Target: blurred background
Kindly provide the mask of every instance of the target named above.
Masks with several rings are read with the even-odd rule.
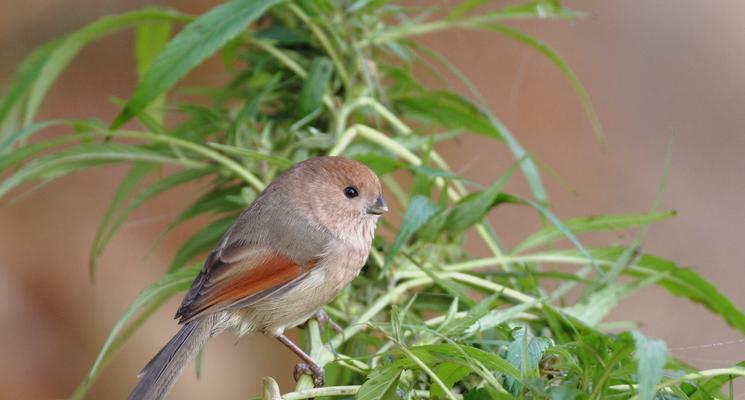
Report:
[[[660,208],[678,210],[677,218],[652,226],[643,249],[691,267],[709,279],[741,308],[745,308],[743,273],[745,225],[745,53],[744,2],[729,0],[706,5],[694,0],[601,2],[576,0],[565,5],[590,12],[590,18],[572,23],[562,22],[523,23],[518,26],[539,37],[562,55],[587,87],[607,134],[607,149],[600,147],[571,87],[557,68],[531,49],[493,34],[452,32],[419,38],[462,68],[486,96],[493,111],[532,154],[558,173],[567,185],[546,177],[554,211],[562,217],[649,211],[660,185],[667,149],[672,137],[672,164]],[[161,275],[175,250],[197,224],[172,233],[150,256],[144,257],[164,225],[194,193],[187,188],[162,196],[142,209],[116,238],[103,257],[95,285],[87,277],[88,250],[98,224],[124,168],[108,168],[74,175],[18,197],[0,201],[0,399],[46,399],[67,397],[87,372],[113,324],[142,289]],[[742,360],[745,346],[738,334],[701,307],[649,288],[621,305],[609,319],[638,321],[643,333],[664,339],[674,355],[702,368],[725,366]],[[214,6],[215,0],[132,1],[96,0],[5,0],[0,3],[0,86],[9,84],[15,65],[33,48],[105,15],[149,5],[165,5],[196,14]],[[272,339],[254,335],[237,342],[231,335],[223,335],[208,345],[200,382],[190,370],[183,374],[171,398],[247,398],[260,392],[260,377],[274,375],[286,390],[292,385],[293,355]],[[85,49],[48,95],[39,118],[96,116],[108,121],[118,112],[106,96],[128,97],[135,81],[130,34],[120,34]],[[132,340],[108,367],[88,398],[124,398],[134,383],[137,372],[177,329],[171,317],[180,299],[172,299]],[[514,161],[506,150],[493,141],[466,135],[458,142],[439,147],[460,174],[483,183],[492,182]],[[507,245],[514,244],[539,226],[535,215],[503,207],[490,217]],[[207,67],[189,76],[190,83],[208,84],[222,80]],[[526,193],[524,185],[516,180],[510,190]]]

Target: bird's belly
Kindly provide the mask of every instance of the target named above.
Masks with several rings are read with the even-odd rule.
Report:
[[[233,324],[239,336],[256,330],[273,337],[281,334],[287,329],[297,326],[308,320],[324,306],[333,300],[343,288],[357,275],[359,268],[350,276],[341,277],[326,267],[319,267],[310,271],[309,275],[287,290],[281,290],[276,294],[268,297],[248,307],[233,311]]]

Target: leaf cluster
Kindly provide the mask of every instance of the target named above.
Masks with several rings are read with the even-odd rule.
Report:
[[[38,185],[82,170],[117,164],[129,165],[102,219],[91,248],[89,270],[94,277],[98,259],[124,223],[137,209],[158,195],[184,185],[199,185],[202,195],[182,209],[163,234],[198,216],[211,221],[182,245],[162,278],[143,291],[113,328],[96,361],[72,397],[82,399],[110,359],[165,300],[186,289],[197,272],[199,262],[237,216],[277,174],[299,160],[322,155],[344,155],[364,162],[378,173],[403,216],[398,226],[386,220],[362,275],[326,310],[347,330],[328,341],[334,352],[322,345],[318,327],[309,330],[313,356],[326,367],[330,387],[311,392],[304,378],[286,399],[330,395],[354,395],[360,399],[421,398],[476,399],[719,399],[722,386],[745,370],[738,366],[698,372],[670,357],[663,342],[632,329],[612,335],[602,321],[619,302],[649,284],[704,305],[744,333],[745,315],[696,272],[655,256],[639,253],[640,242],[586,249],[579,236],[594,232],[638,229],[673,216],[673,211],[560,219],[552,213],[538,163],[486,107],[476,87],[445,58],[414,40],[417,35],[453,29],[481,30],[514,39],[546,56],[569,79],[600,141],[604,135],[585,90],[565,61],[538,39],[507,25],[514,20],[571,20],[584,16],[554,0],[536,0],[506,6],[486,0],[466,0],[450,8],[418,9],[383,0],[231,0],[199,16],[155,8],[109,16],[39,48],[18,66],[17,77],[0,102],[0,197],[31,184]],[[85,45],[122,30],[133,31],[139,82],[113,122],[94,120],[36,121],[36,113],[55,80]],[[515,162],[497,181],[483,188],[455,174],[434,147],[466,133],[481,135],[502,143],[514,154]],[[504,247],[485,216],[504,204],[531,208],[545,224],[512,249]],[[189,72],[212,57],[221,57],[230,81],[219,87],[189,89],[195,100],[178,102],[170,96]],[[423,86],[412,71],[419,66],[444,80],[458,79],[469,89],[469,96]],[[479,259],[464,249],[465,231],[473,231],[491,254]],[[532,189],[528,196],[505,192],[506,184],[518,173]],[[42,139],[36,134],[54,126],[66,128],[66,134]]]

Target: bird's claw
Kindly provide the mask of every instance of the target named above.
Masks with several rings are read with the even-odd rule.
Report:
[[[339,334],[343,334],[343,329],[335,322],[329,317],[325,310],[322,309],[316,313],[313,318],[316,319],[321,326],[327,326]]]
[[[313,379],[314,387],[324,387],[324,370],[318,365],[311,365],[304,363],[299,363],[295,365],[293,373],[293,378],[297,381],[304,375],[310,375]]]

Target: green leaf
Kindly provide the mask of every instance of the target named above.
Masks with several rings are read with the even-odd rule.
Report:
[[[562,385],[558,387],[551,391],[551,400],[585,400],[588,396],[580,392],[577,388],[575,383],[570,382]]]
[[[238,216],[233,215],[217,220],[211,223],[190,238],[178,251],[169,267],[169,271],[179,269],[192,259],[198,255],[209,250],[216,245],[219,240],[227,230],[235,221]]]
[[[391,246],[386,254],[383,271],[387,271],[391,262],[400,249],[428,220],[437,210],[437,205],[432,202],[429,198],[417,195],[411,198],[408,205],[399,230]]]
[[[658,285],[662,286],[674,295],[686,297],[695,302],[702,304],[725,319],[729,324],[745,334],[745,314],[729,299],[719,292],[717,288],[692,269],[679,267],[674,262],[651,255],[646,254],[641,256],[637,264],[641,269],[626,270],[629,274],[649,276],[659,273],[663,273],[663,278],[658,281]]]
[[[202,165],[200,163],[183,158],[174,158],[160,152],[145,149],[141,147],[112,143],[104,143],[102,144],[82,144],[63,150],[58,151],[32,161],[25,165],[15,173],[0,183],[0,198],[12,189],[24,183],[34,180],[39,180],[44,182],[58,178],[74,171],[118,162],[145,161],[160,163],[182,164],[193,167]]]
[[[461,335],[469,328],[491,311],[494,307],[496,302],[500,296],[498,292],[487,297],[471,308],[468,311],[464,317],[456,319],[444,326],[440,330],[442,334],[448,337],[457,337]]]
[[[520,379],[520,371],[507,361],[495,354],[484,351],[471,346],[452,344],[436,344],[432,345],[425,345],[410,348],[410,351],[427,364],[430,365],[446,361],[451,362],[458,360],[462,361],[465,365],[469,365],[469,358],[479,362],[489,370],[512,377],[516,379]],[[410,366],[410,364],[405,365]]]
[[[0,154],[0,171],[6,171],[18,166],[20,164],[38,154],[62,145],[66,145],[71,142],[75,142],[79,139],[68,134],[67,135],[23,146],[5,154]]]
[[[276,25],[272,25],[265,29],[260,30],[255,33],[255,37],[258,39],[262,39],[270,41],[279,47],[303,44],[309,41],[308,33],[300,29],[289,27]]]
[[[142,10],[111,16],[106,16],[74,33],[50,43],[32,54],[24,64],[18,75],[7,99],[3,99],[0,109],[0,120],[4,119],[11,108],[20,104],[21,99],[25,99],[24,103],[23,126],[31,123],[45,94],[57,78],[84,46],[93,41],[121,30],[144,23],[158,21],[185,20],[184,15],[174,11],[149,8]]]
[[[85,393],[92,385],[100,370],[110,358],[125,343],[122,339],[130,336],[134,331],[127,331],[125,336],[125,329],[129,321],[138,313],[152,305],[159,305],[176,293],[189,288],[200,268],[193,267],[178,270],[169,273],[144,290],[134,301],[114,325],[107,339],[101,349],[91,369],[72,397],[74,399],[82,399]]]
[[[0,155],[10,149],[13,144],[21,140],[25,139],[38,132],[48,127],[60,124],[63,121],[44,121],[42,122],[34,123],[23,128],[6,137],[0,144]]]
[[[722,387],[727,383],[731,383],[737,377],[724,375],[718,375],[706,380],[705,380],[697,384],[695,390],[692,394],[689,393],[690,400],[715,400],[725,398],[721,393],[723,391]],[[740,367],[745,367],[745,361],[734,364]],[[715,394],[718,397],[714,397]]]
[[[440,364],[436,368],[432,369],[435,373],[447,387],[448,389],[452,389],[455,383],[461,380],[470,374],[471,372],[469,368],[461,364],[445,362]],[[430,388],[431,398],[444,398],[445,394],[442,388],[438,385],[432,385]]]
[[[599,269],[592,257],[592,256],[574,234],[574,233],[569,230],[556,215],[551,212],[546,206],[528,199],[521,199],[521,201],[529,205],[535,209],[544,217],[550,221],[553,226],[567,238],[571,243],[575,245],[580,252],[586,257],[591,265],[601,276],[606,275],[604,271]]]
[[[100,222],[91,247],[89,258],[89,276],[92,281],[95,276],[96,260],[101,253],[103,248],[101,244],[104,232],[106,232],[109,224],[115,212],[123,205],[125,200],[148,173],[153,170],[155,164],[143,162],[134,163],[117,188],[115,193],[105,213]]]
[[[438,177],[453,180],[457,180],[471,183],[475,183],[474,182],[466,178],[457,175],[449,171],[444,170],[422,165],[408,165],[407,168],[413,172],[417,174],[433,178]]]
[[[432,190],[434,186],[434,179],[427,174],[421,173],[414,173],[413,182],[411,185],[410,196],[423,196],[429,199],[432,195]],[[426,167],[429,162],[433,144],[433,136],[429,136],[429,140],[423,152],[421,159],[421,164]]]
[[[402,370],[395,364],[390,364],[384,367],[376,369],[369,375],[367,380],[362,385],[356,395],[356,400],[392,400],[396,399],[395,393]]]
[[[221,190],[211,191],[198,199],[182,212],[168,227],[172,227],[180,224],[199,215],[210,213],[221,213],[239,210],[245,207],[246,203],[239,203],[236,199],[245,187],[243,186],[234,186]]]
[[[464,336],[469,337],[479,332],[485,332],[515,318],[518,314],[536,306],[537,301],[533,302],[529,302],[516,305],[507,309],[502,309],[494,310],[484,314],[482,317],[472,323],[464,332]]]
[[[632,332],[635,345],[635,349],[634,356],[637,361],[637,377],[639,384],[639,400],[653,400],[656,392],[655,386],[661,381],[666,359],[666,345],[662,340],[649,338],[638,332]]]
[[[145,109],[152,101],[165,92],[190,71],[216,52],[231,39],[235,37],[253,21],[264,13],[267,9],[283,0],[233,0],[216,7],[191,22],[172,39],[148,69],[133,95],[112,124],[112,128],[118,128]]]
[[[333,66],[330,60],[324,57],[315,57],[312,62],[309,70],[308,75],[303,83],[298,102],[297,116],[304,117],[314,112],[321,107],[323,95],[325,94],[332,74]]]
[[[488,188],[479,192],[474,193],[464,198],[453,207],[447,218],[446,229],[452,233],[458,233],[468,228],[481,221],[486,215],[498,203],[499,195],[511,177],[515,170],[515,166],[513,166],[498,180]]]
[[[26,98],[28,97],[28,91],[31,86],[36,80],[44,65],[51,54],[63,39],[58,39],[44,45],[33,52],[19,65],[15,79],[5,95],[0,100],[0,118],[2,131],[0,131],[0,138],[8,135],[16,129],[18,125],[16,119],[22,117],[21,110]]]
[[[269,154],[262,153],[257,151],[238,147],[214,142],[209,142],[208,146],[222,151],[227,154],[242,157],[246,157],[251,159],[267,161],[273,165],[282,169],[286,169],[294,165],[293,161],[280,157]]]
[[[680,267],[672,261],[648,254],[644,254],[639,257],[635,264],[624,270],[624,274],[639,277],[650,277],[658,275],[663,275],[656,283],[674,295],[684,297],[705,306],[711,311],[723,317],[725,321],[741,332],[745,333],[745,314],[729,299],[718,291],[716,287],[702,277],[695,271],[689,268]],[[607,265],[612,265],[626,249],[622,247],[595,248],[590,251],[593,258],[603,262]],[[584,255],[576,250],[568,250],[546,253],[562,257],[576,257],[584,259]]]
[[[136,29],[135,36],[135,55],[138,77],[140,81],[144,78],[145,73],[152,63],[165,47],[171,34],[172,26],[171,21],[161,21],[159,22],[152,22],[143,24]],[[145,124],[148,126],[161,127],[165,119],[165,95],[160,95],[147,107],[148,111],[148,118],[153,120],[154,124]]]
[[[516,199],[501,192],[504,187],[515,171],[518,164],[516,163],[502,175],[503,176],[489,187],[481,191],[472,193],[462,199],[450,209],[444,209],[431,218],[426,225],[422,229],[422,237],[431,239],[444,230],[456,234],[468,228],[481,221],[493,207],[504,202],[511,202]]]
[[[91,257],[98,257],[103,251],[118,230],[133,212],[146,202],[157,195],[180,185],[192,182],[210,174],[216,170],[212,167],[206,167],[206,168],[190,169],[174,173],[163,178],[157,181],[140,192],[127,204],[127,208],[117,214],[113,223],[108,224],[108,229],[102,232],[98,238],[94,243],[91,250]],[[91,270],[91,275],[95,272]]]
[[[412,262],[428,277],[432,280],[434,284],[444,290],[454,298],[467,305],[470,307],[476,306],[476,302],[472,299],[470,297],[467,292],[467,287],[453,280],[443,278],[432,269],[430,267],[422,265],[409,257]]]
[[[492,2],[492,0],[466,0],[461,2],[450,11],[449,18],[452,19],[456,19],[464,15],[470,11],[484,5]]]
[[[615,308],[622,299],[637,291],[643,285],[619,284],[611,284],[589,294],[585,300],[565,309],[564,312],[576,318],[580,321],[589,326],[594,327],[611,311]]]
[[[465,400],[494,400],[490,392],[485,388],[478,388],[476,389],[467,391],[462,398]]]
[[[366,165],[374,171],[378,176],[382,176],[408,166],[407,164],[395,158],[375,153],[364,153],[353,156],[354,159]]]
[[[520,369],[523,379],[538,376],[537,370],[539,362],[543,356],[544,352],[551,346],[551,340],[547,338],[532,336],[525,328],[521,328],[513,333],[514,340],[508,346],[506,359],[513,366]],[[505,380],[505,388],[513,394],[517,394],[521,386],[519,382],[509,375]]]
[[[588,93],[574,72],[568,65],[565,60],[550,48],[538,39],[534,37],[504,25],[490,23],[481,25],[484,28],[504,35],[508,37],[519,41],[533,48],[542,54],[557,66],[561,72],[565,75],[577,95],[584,110],[591,124],[593,130],[599,143],[604,146],[606,141],[602,125],[595,111]]]
[[[174,221],[170,222],[157,238],[150,244],[150,250],[154,249],[166,235],[176,227],[191,219],[201,215],[210,214],[219,214],[229,212],[236,212],[245,208],[250,202],[245,201],[241,195],[250,188],[243,186],[234,186],[223,190],[218,190],[212,191],[199,198],[183,211]]]
[[[170,21],[160,21],[141,24],[135,31],[135,54],[137,74],[140,79],[144,78],[145,73],[152,63],[165,47],[171,35],[172,25]]]
[[[520,162],[520,167],[536,200],[539,204],[544,205],[548,203],[548,197],[539,172],[537,167],[532,159],[522,146],[506,127],[494,116],[486,110],[485,112],[489,117],[492,124],[499,132],[517,160]]]
[[[673,210],[662,212],[655,212],[640,214],[610,215],[581,217],[563,221],[563,225],[569,230],[574,233],[622,229],[646,225],[672,217],[677,213]],[[550,225],[545,227],[527,238],[514,248],[513,253],[516,254],[535,247],[550,243],[564,237],[564,234],[555,226]]]
[[[453,93],[440,91],[432,91],[419,94],[410,94],[393,99],[400,112],[405,116],[413,119],[437,124],[444,127],[464,129],[471,132],[502,140],[500,133],[480,109],[465,99]]]

